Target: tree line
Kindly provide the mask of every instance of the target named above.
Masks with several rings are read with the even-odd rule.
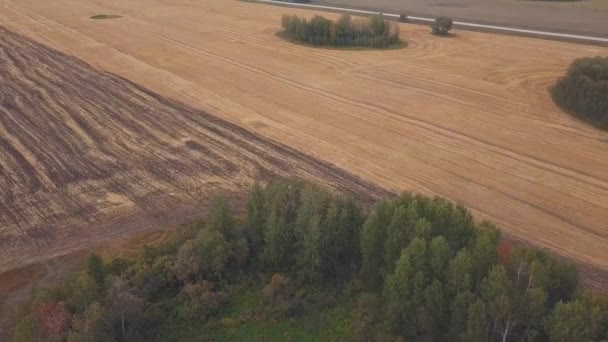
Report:
[[[139,257],[133,260],[118,258],[103,260],[97,255],[90,256],[86,269],[60,285],[35,291],[32,299],[20,308],[14,341],[54,340],[61,341],[126,341],[179,340],[168,332],[203,325],[206,336],[194,333],[183,340],[220,339],[214,332],[262,319],[275,322],[302,315],[312,294],[325,291],[335,297],[345,297],[350,315],[348,329],[342,331],[344,339],[391,341],[396,339],[428,341],[599,341],[608,338],[608,298],[579,289],[577,271],[574,265],[534,248],[516,248],[501,237],[498,228],[490,222],[476,223],[468,209],[440,197],[430,198],[409,193],[382,201],[369,210],[355,200],[297,180],[282,179],[253,187],[249,196],[245,219],[234,215],[226,198],[217,198],[205,223],[192,224],[178,230],[170,242],[154,247],[145,247]],[[236,287],[263,293],[264,303],[256,315],[236,321],[226,316]]]
[[[387,21],[378,16],[374,16],[367,18],[362,18],[352,19],[350,15],[344,14],[336,21],[325,18],[317,15],[309,20],[295,16],[284,15],[282,18],[283,35],[287,38],[315,46],[326,45],[341,47],[360,47],[383,48],[391,46],[400,42],[399,35],[399,27],[397,23]]]
[[[608,57],[601,57],[597,57],[576,59],[570,66],[565,76],[559,79],[555,85],[550,89],[551,94],[554,100],[558,105],[592,123],[604,128],[608,128]]]

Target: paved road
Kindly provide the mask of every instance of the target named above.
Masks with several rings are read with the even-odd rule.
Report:
[[[558,39],[566,39],[584,42],[601,43],[608,43],[608,38],[602,37],[574,34],[554,32],[539,30],[524,29],[512,27],[482,24],[463,21],[454,21],[454,25],[465,28],[497,31],[506,33],[532,35],[540,37]],[[288,6],[310,8],[338,11],[360,14],[376,14],[380,12],[376,11],[364,10],[343,7],[312,4],[288,3],[283,1],[271,0],[257,0],[258,2],[265,3],[278,4]],[[422,22],[431,22],[435,20],[429,17],[415,16],[408,16],[408,20]],[[399,14],[381,12],[383,16],[399,18]]]
[[[608,0],[577,0],[555,1],[517,0],[310,0],[313,4],[341,7],[355,8],[374,11],[379,10],[385,12],[412,15],[423,17],[450,16],[456,20],[483,24],[562,33],[608,38]]]

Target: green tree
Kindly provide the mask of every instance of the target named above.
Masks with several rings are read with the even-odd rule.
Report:
[[[104,266],[102,258],[98,254],[92,253],[89,257],[87,263],[87,273],[93,280],[97,286],[99,292],[103,292],[105,288],[105,273]]]
[[[130,335],[138,331],[136,323],[141,320],[143,301],[136,295],[136,289],[130,286],[126,278],[116,277],[110,286],[106,300],[108,303],[109,313],[109,317],[117,322],[120,329],[120,339],[123,341],[133,340]]]
[[[402,249],[409,243],[411,231],[412,219],[416,219],[408,215],[408,209],[403,204],[395,209],[391,222],[387,228],[387,236],[384,248],[385,253],[384,257],[388,273],[393,272],[395,265],[401,254]]]
[[[501,265],[495,265],[490,270],[486,278],[484,278],[481,284],[481,295],[487,305],[487,313],[493,325],[500,336],[502,341],[506,341],[511,334],[515,323],[515,317],[513,317],[511,295],[512,285],[508,277],[506,269]]]
[[[351,265],[351,270],[360,268],[361,257],[360,252],[360,240],[363,221],[363,216],[361,208],[354,199],[350,197],[340,202],[337,208],[339,215],[336,230],[335,241],[341,241],[341,247],[337,254],[340,265]]]
[[[478,287],[481,279],[486,275],[490,268],[498,262],[498,255],[497,248],[500,237],[499,231],[494,224],[484,221],[479,225],[472,249],[472,255],[475,268],[475,286]]]
[[[379,203],[363,225],[361,240],[362,268],[363,277],[369,287],[375,287],[381,284],[385,273],[384,253],[384,249],[386,241],[386,231],[392,217],[394,209],[392,205],[387,200]]]
[[[451,18],[447,17],[438,17],[432,25],[432,33],[436,35],[446,36],[453,26],[453,21]]]
[[[247,205],[247,224],[248,230],[247,234],[249,238],[252,247],[251,251],[255,254],[262,249],[264,238],[263,234],[267,216],[267,206],[263,188],[258,184],[256,183],[250,192]]]
[[[115,275],[119,275],[123,273],[129,267],[130,263],[127,259],[120,257],[116,257],[111,261],[110,268],[110,272]]]
[[[317,215],[312,217],[307,229],[304,232],[303,239],[298,262],[300,271],[300,273],[304,275],[312,282],[319,277],[322,263],[324,261],[322,254],[324,251],[324,237],[323,235],[321,218]]]
[[[287,37],[298,41],[313,45],[358,46],[365,46],[375,48],[382,48],[399,42],[399,28],[397,24],[392,22],[386,21],[380,16],[375,16],[365,19],[360,19],[352,20],[349,15],[344,15],[336,22],[320,16],[315,16],[309,20],[303,19],[296,16],[283,16],[281,20],[281,26],[284,28],[282,34]]]
[[[111,328],[105,316],[105,310],[101,304],[94,302],[79,316],[74,319],[71,330],[67,338],[67,342],[86,342],[91,341],[108,342],[112,341],[111,334],[112,336]]]
[[[394,273],[387,276],[384,287],[383,294],[385,304],[384,309],[385,321],[388,327],[392,332],[401,333],[407,336],[414,336],[416,332],[415,319],[415,305],[412,296],[412,284],[410,283],[415,273],[410,256],[404,250],[396,265]]]
[[[430,245],[430,270],[432,279],[437,279],[444,282],[446,270],[450,259],[451,259],[451,251],[447,241],[443,236],[437,236],[431,240]]]
[[[515,326],[520,324],[521,334],[523,338],[527,339],[538,334],[546,313],[547,294],[546,290],[547,284],[551,282],[551,269],[552,259],[547,254],[538,252],[528,249],[520,248],[512,252],[510,262],[510,269],[513,286],[512,299],[513,306],[511,315]]]
[[[485,303],[481,299],[477,299],[474,303],[471,304],[468,310],[468,314],[467,329],[466,334],[464,340],[472,342],[481,342],[489,340],[488,335],[488,331],[487,312]]]
[[[353,272],[360,270],[360,240],[362,221],[362,216],[361,209],[358,207],[353,199],[336,198],[329,205],[323,227],[324,242],[323,247],[323,260],[322,267],[325,280],[332,280],[336,281],[349,279]]]
[[[196,251],[199,261],[200,269],[205,279],[212,276],[221,278],[223,270],[232,254],[230,245],[221,233],[213,230],[203,229],[197,235],[193,243],[194,248]]]
[[[470,305],[478,298],[473,293],[464,291],[458,293],[450,299],[446,300],[446,305],[449,301],[449,326],[447,331],[449,336],[453,337],[455,340],[459,339],[463,341],[470,341],[471,339],[467,337],[469,311]],[[447,286],[446,293],[450,293],[449,286]]]
[[[456,255],[449,263],[447,274],[447,281],[452,293],[468,292],[472,290],[473,261],[468,250],[465,248],[459,250]]]
[[[548,328],[549,335],[552,341],[558,342],[581,341],[598,341],[608,339],[608,306],[602,307],[598,300],[589,295],[587,295],[569,302],[561,302],[556,305],[549,319]]]
[[[469,307],[476,297],[472,292],[472,283],[473,263],[470,254],[466,248],[462,248],[449,263],[446,274],[446,291],[452,298],[450,305],[450,319],[449,336],[461,336],[466,332]],[[463,337],[464,342],[468,340],[466,337]]]
[[[335,279],[349,271],[344,269],[347,265],[342,258],[345,249],[348,242],[349,237],[345,235],[346,231],[340,217],[343,203],[340,199],[333,199],[328,205],[325,218],[319,225],[317,229],[321,235],[318,245],[321,258],[321,265],[319,265],[323,276],[326,280]],[[316,227],[316,223],[314,219],[311,228]]]
[[[431,289],[428,296],[425,292],[429,283],[428,268],[428,251],[427,244],[422,238],[414,238],[408,246],[404,249],[393,274],[387,276],[383,292],[385,303],[385,320],[388,327],[393,333],[413,338],[418,332],[428,328],[431,321],[429,310],[425,304],[426,300],[429,296],[438,297],[436,289]]]
[[[273,271],[280,271],[285,269],[289,266],[287,253],[290,251],[291,244],[289,239],[287,223],[285,217],[277,214],[276,212],[272,212],[270,215],[264,231],[264,250],[261,257],[266,267]]]
[[[413,232],[413,236],[427,240],[431,238],[432,236],[432,226],[430,222],[425,218],[420,218],[415,222]]]
[[[192,282],[195,281],[199,274],[200,270],[200,261],[197,254],[193,240],[187,240],[181,247],[177,253],[172,270],[173,275],[179,280],[184,283]]]
[[[228,200],[224,196],[219,196],[213,199],[212,208],[210,215],[208,227],[211,231],[216,231],[222,234],[226,240],[230,240],[234,238],[234,221]]]
[[[417,319],[419,322],[419,332],[424,336],[429,336],[431,340],[441,340],[448,323],[448,314],[449,302],[446,295],[443,283],[436,279],[424,289],[424,295],[423,300],[417,308]]]
[[[548,296],[548,304],[551,308],[560,301],[569,301],[573,299],[577,289],[579,277],[576,265],[572,262],[557,259],[553,258],[551,261],[550,270],[550,281],[546,284],[546,288]]]
[[[70,294],[67,301],[69,307],[72,311],[80,313],[86,310],[90,304],[94,302],[98,297],[98,286],[89,274],[85,273],[80,273],[69,283],[70,290]]]
[[[324,220],[330,203],[332,199],[329,193],[313,186],[307,185],[302,190],[300,194],[299,205],[297,215],[295,222],[295,233],[297,239],[302,239],[314,218],[320,222]]]
[[[603,129],[608,129],[608,96],[605,95],[608,91],[608,57],[597,56],[577,59],[573,61],[564,77],[560,78],[550,90],[553,99],[557,104],[568,112],[573,114]]]

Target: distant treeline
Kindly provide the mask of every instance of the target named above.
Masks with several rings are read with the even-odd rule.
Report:
[[[566,75],[557,82],[551,89],[551,93],[555,102],[560,106],[569,111],[592,123],[604,128],[608,128],[608,57],[595,57],[593,58],[583,58],[575,60],[571,65]]]
[[[362,18],[352,19],[350,15],[344,14],[337,22],[320,16],[315,16],[309,20],[295,16],[284,15],[282,18],[283,35],[291,39],[316,46],[323,45],[327,45],[339,47],[360,47],[385,48],[400,42],[399,35],[399,28],[397,23],[387,21],[378,16],[374,16],[367,18]]]
[[[94,254],[90,257],[86,270],[54,287],[37,289],[32,298],[19,309],[13,341],[233,341],[237,340],[384,341],[453,341],[458,342],[509,341],[605,341],[608,337],[608,297],[585,292],[578,287],[577,269],[574,265],[535,248],[517,248],[502,238],[496,226],[489,222],[476,223],[469,210],[440,197],[430,198],[409,193],[379,203],[369,212],[356,201],[296,180],[275,180],[265,186],[254,186],[249,195],[246,218],[235,217],[225,199],[217,198],[205,223],[194,224],[178,230],[170,241],[161,246],[146,247],[138,258],[103,260]]]

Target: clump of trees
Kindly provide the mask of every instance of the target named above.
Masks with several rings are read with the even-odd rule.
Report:
[[[597,57],[576,59],[570,66],[565,76],[559,79],[555,85],[550,89],[550,93],[557,104],[566,110],[592,123],[604,128],[608,128],[608,57],[601,57]]]
[[[397,23],[384,20],[381,16],[374,16],[367,18],[360,18],[352,19],[350,15],[344,14],[336,21],[331,20],[317,15],[309,20],[295,16],[284,15],[282,18],[283,35],[290,39],[316,46],[326,45],[338,47],[360,47],[383,48],[391,46],[400,42],[399,35],[399,28]]]
[[[192,335],[185,340],[218,339],[213,333],[262,320],[272,324],[309,311],[310,294],[324,292],[335,298],[346,297],[346,311],[353,312],[349,322],[340,326],[342,333],[358,340],[488,341],[598,341],[608,338],[608,298],[579,290],[576,266],[536,249],[515,247],[502,238],[496,226],[488,222],[476,223],[468,209],[440,197],[430,198],[409,193],[379,203],[368,211],[355,200],[297,180],[274,180],[265,186],[255,185],[249,196],[245,219],[234,216],[227,199],[216,199],[206,223],[184,227],[165,245],[145,248],[137,260],[89,258],[86,270],[58,286],[36,291],[31,301],[20,309],[14,340],[105,341],[175,340],[167,332],[203,325],[206,336]],[[235,290],[261,294],[255,314],[226,318]],[[337,305],[334,300],[325,300],[326,305]]]
[[[431,25],[432,30],[432,34],[442,36],[447,36],[450,30],[452,29],[453,25],[453,21],[450,17],[440,17],[436,18],[435,22]]]

